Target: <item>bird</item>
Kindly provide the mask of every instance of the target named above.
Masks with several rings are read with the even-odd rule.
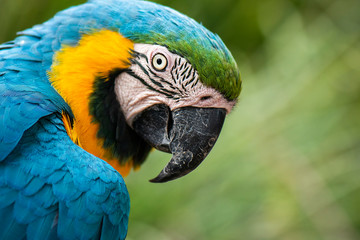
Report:
[[[126,239],[130,205],[130,197],[123,178],[133,169],[138,169],[153,148],[172,154],[170,161],[151,182],[162,183],[179,178],[193,171],[206,157],[216,142],[226,117],[237,103],[242,87],[242,82],[236,61],[219,36],[206,29],[203,25],[173,9],[152,2],[137,0],[90,0],[80,5],[71,7],[58,13],[50,20],[18,33],[15,39],[0,45],[0,219],[0,239]]]

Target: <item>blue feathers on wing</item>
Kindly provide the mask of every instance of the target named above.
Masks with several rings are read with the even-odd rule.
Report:
[[[124,239],[127,231],[127,221],[129,213],[129,199],[125,184],[121,176],[110,166],[105,162],[84,151],[70,140],[57,113],[42,118],[25,132],[13,152],[8,155],[0,164],[0,215],[4,224],[0,224],[0,239],[52,239],[56,238],[69,239],[99,239]],[[54,126],[58,131],[53,135]]]

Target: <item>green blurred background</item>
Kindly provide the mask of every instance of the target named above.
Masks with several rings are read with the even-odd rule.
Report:
[[[139,171],[131,174],[126,180],[131,197],[131,212],[128,239],[186,240],[191,239],[203,240],[214,239],[300,239],[360,239],[360,33],[360,1],[356,0],[195,0],[172,1],[158,0],[162,4],[167,5],[192,17],[220,35],[237,60],[244,82],[242,95],[234,111],[228,117],[219,140],[205,162],[195,171],[184,178],[165,184],[152,184],[147,181],[156,175],[169,160],[170,155],[154,152]],[[44,21],[61,9],[85,1],[13,0],[0,0],[0,43],[10,40],[15,37],[15,32]]]

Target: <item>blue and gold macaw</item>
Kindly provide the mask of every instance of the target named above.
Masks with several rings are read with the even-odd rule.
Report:
[[[129,197],[123,178],[133,168],[139,168],[152,148],[171,153],[173,158],[152,182],[164,182],[178,178],[190,172],[198,166],[211,150],[221,130],[225,116],[231,111],[241,91],[241,80],[235,61],[221,39],[193,20],[169,8],[145,1],[111,0],[92,0],[84,4],[62,11],[49,21],[24,31],[13,41],[0,45],[0,239],[124,239],[126,235],[130,204]]]

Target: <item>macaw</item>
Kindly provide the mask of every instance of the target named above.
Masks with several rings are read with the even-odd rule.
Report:
[[[15,41],[0,44],[0,239],[126,239],[130,205],[129,195],[123,179],[132,168],[138,168],[144,161],[152,148],[173,154],[171,160],[152,182],[166,182],[188,174],[201,163],[215,144],[226,116],[233,109],[241,90],[241,79],[235,60],[220,38],[192,19],[172,9],[151,2],[132,0],[92,0],[60,12],[48,21],[19,33]]]

